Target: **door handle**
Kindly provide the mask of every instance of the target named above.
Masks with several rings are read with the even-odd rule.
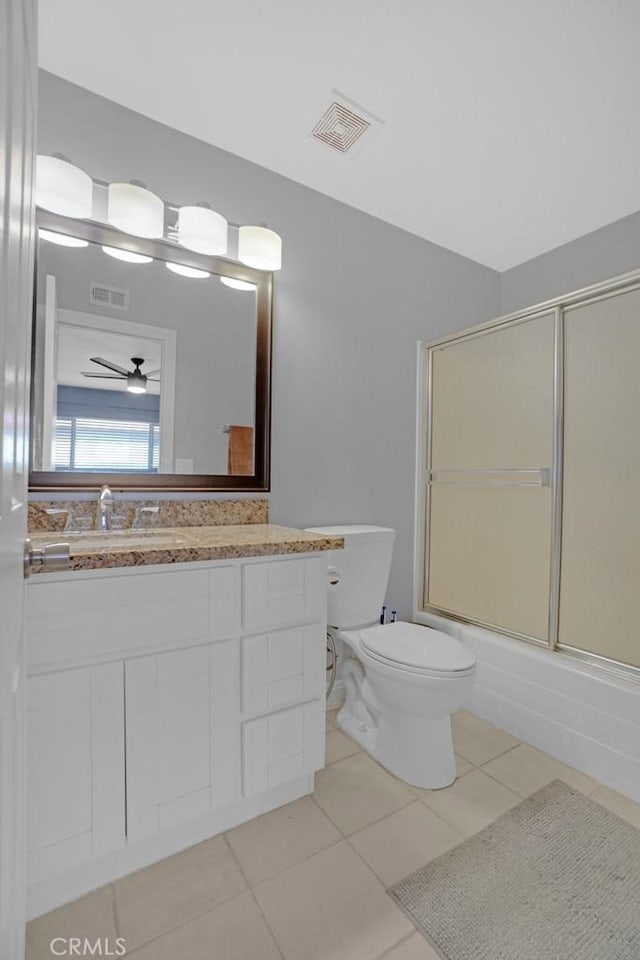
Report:
[[[24,574],[27,579],[33,570],[39,570],[43,572],[51,572],[68,569],[70,558],[68,542],[52,543],[37,548],[32,545],[31,540],[26,538],[24,548]]]

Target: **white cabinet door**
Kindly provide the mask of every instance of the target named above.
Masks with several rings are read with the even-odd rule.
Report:
[[[28,681],[28,837],[30,883],[38,882],[100,855],[117,849],[125,844],[124,777],[124,711],[122,662],[97,667],[65,671],[33,677]]]
[[[247,797],[264,792],[290,780],[313,773],[324,765],[324,701],[315,700],[310,702],[245,722],[242,728],[243,772],[243,795]]]
[[[125,664],[127,791],[127,832],[130,843],[208,813],[214,808],[239,798],[239,690],[239,661],[237,641],[227,641],[169,653],[126,660]]]

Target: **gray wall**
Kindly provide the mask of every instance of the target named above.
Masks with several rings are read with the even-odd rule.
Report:
[[[398,531],[388,601],[407,617],[412,601],[416,341],[487,320],[499,312],[499,274],[237,157],[143,117],[44,72],[39,93],[39,152],[63,152],[98,180],[140,179],[166,199],[188,204],[206,198],[233,222],[266,222],[283,236],[284,266],[275,283],[271,517],[273,522],[301,526],[333,523],[366,522],[392,526]]]
[[[501,276],[501,313],[505,314],[544,300],[565,294],[640,267],[640,211],[615,222],[504,272]]]

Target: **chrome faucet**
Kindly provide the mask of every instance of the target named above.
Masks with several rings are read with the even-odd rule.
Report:
[[[105,484],[101,489],[98,500],[98,505],[96,515],[96,529],[104,531],[111,530],[112,524],[112,514],[114,502],[114,498],[109,486]]]

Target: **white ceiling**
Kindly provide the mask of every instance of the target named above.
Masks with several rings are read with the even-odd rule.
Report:
[[[640,124],[637,117],[640,88],[640,2],[634,0],[274,0],[43,0],[40,5],[40,63],[45,69],[155,119],[250,160],[409,231],[501,271],[640,209]],[[344,156],[310,138],[310,131],[331,101],[334,88],[385,122],[359,152]]]

